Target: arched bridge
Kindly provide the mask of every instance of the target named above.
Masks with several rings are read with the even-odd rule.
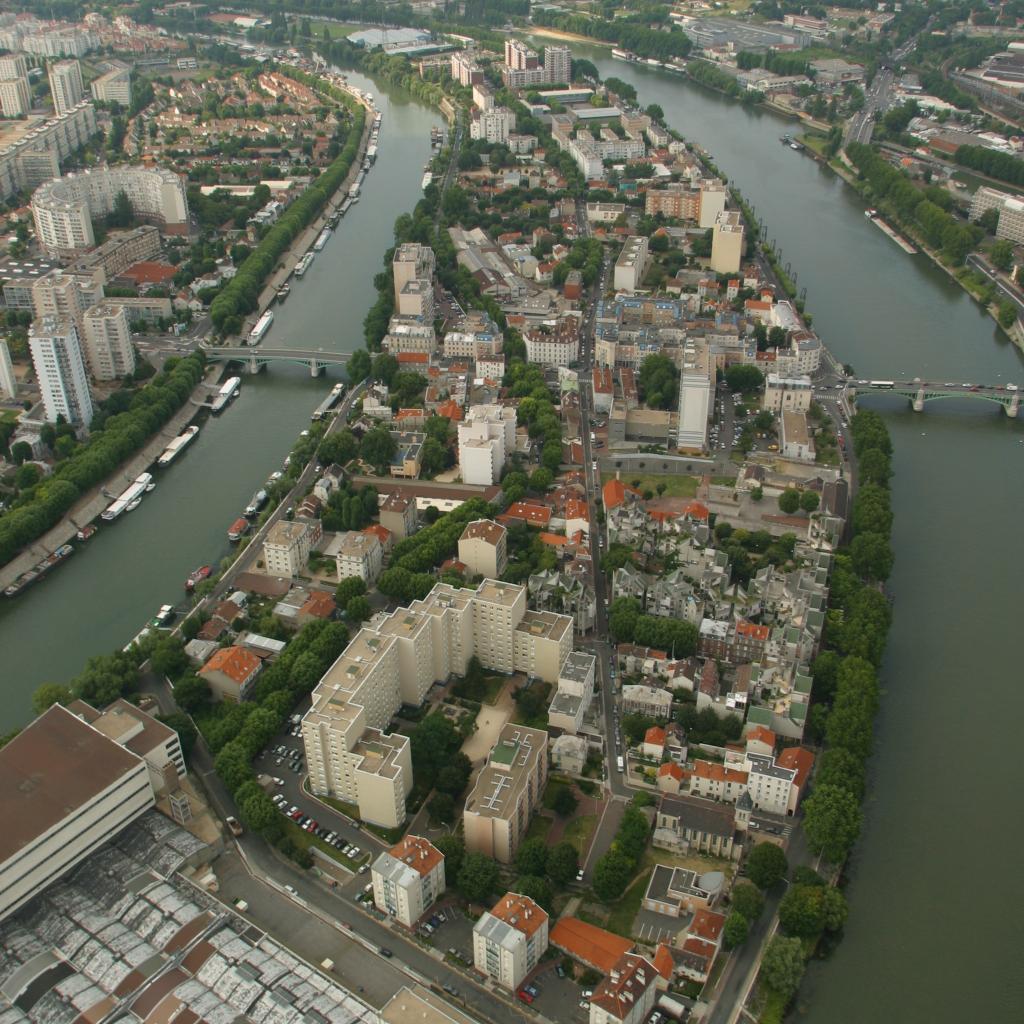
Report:
[[[311,376],[317,377],[327,365],[344,366],[350,357],[350,353],[338,353],[326,351],[322,349],[290,349],[270,348],[262,346],[203,346],[202,351],[208,361],[235,361],[246,365],[250,373],[257,373],[270,362],[289,362],[309,366]]]
[[[949,382],[943,383],[928,382],[917,379],[910,381],[869,381],[861,380],[848,384],[848,393],[851,401],[868,394],[897,394],[911,401],[914,412],[922,412],[926,402],[952,398],[964,398],[985,401],[1000,405],[1008,417],[1017,418],[1020,405],[1020,394],[1015,385],[996,386]]]

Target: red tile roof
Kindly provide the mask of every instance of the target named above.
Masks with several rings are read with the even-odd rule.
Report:
[[[746,736],[747,743],[752,740],[766,744],[770,749],[774,749],[776,741],[775,733],[763,726],[758,725],[749,731]]]
[[[244,684],[259,668],[261,664],[260,659],[250,651],[244,648],[233,646],[217,650],[200,671],[200,675],[214,671],[219,671],[240,685]]]
[[[565,502],[564,516],[567,520],[572,519],[582,519],[589,522],[589,510],[586,502],[576,499],[571,499]]]
[[[428,364],[430,358],[428,353],[414,352],[401,352],[397,354],[396,359],[399,364],[405,363]]]
[[[436,407],[435,411],[437,415],[448,419],[454,422],[460,422],[463,418],[463,411],[461,406],[453,399],[449,399]]]
[[[681,781],[684,777],[685,773],[682,766],[672,760],[660,766],[658,773],[658,777],[671,777],[677,781]]]
[[[558,547],[567,545],[570,541],[567,537],[557,534],[542,532],[539,536],[542,543],[552,546]]]
[[[632,942],[601,928],[572,917],[563,917],[556,922],[549,935],[550,944],[604,973],[608,973],[623,954],[634,948]]]
[[[336,604],[333,596],[322,591],[313,591],[300,609],[300,613],[323,619],[330,619],[336,611]]]
[[[548,914],[530,898],[510,891],[497,902],[490,912],[495,917],[514,927],[528,937],[534,934],[548,918]]]
[[[388,851],[392,857],[410,866],[422,876],[426,876],[440,863],[444,860],[443,854],[426,838],[408,835]]]
[[[625,1020],[635,1011],[635,1005],[641,1001],[648,989],[656,983],[657,970],[645,957],[632,953],[626,953],[617,962],[609,974],[594,991],[591,1003],[599,1007],[609,1015],[619,1020]]]
[[[153,261],[143,261],[133,265],[117,276],[123,278],[134,281],[136,285],[151,284],[162,284],[175,276],[178,269],[171,265]]]
[[[658,947],[653,962],[655,968],[660,975],[669,982],[674,974],[674,961],[669,948],[666,944],[662,943]]]
[[[605,482],[602,493],[605,510],[608,511],[624,503],[625,499],[626,493],[639,494],[636,490],[623,484],[621,480],[615,479]]]
[[[652,726],[646,730],[644,738],[644,743],[655,745],[663,746],[665,741],[665,730],[657,726]]]
[[[689,937],[703,939],[709,942],[718,943],[726,919],[724,915],[705,909],[697,909],[688,930]]]
[[[781,767],[796,771],[794,782],[799,790],[803,788],[814,764],[815,759],[813,753],[805,748],[799,747],[791,747],[784,750],[777,756],[776,763]]]
[[[545,527],[551,518],[552,509],[548,506],[531,502],[519,501],[509,506],[505,513],[498,517],[500,521],[505,522],[521,521],[531,525]]]
[[[389,543],[392,537],[392,532],[379,524],[373,524],[363,529],[362,533],[375,535],[383,546]]]
[[[719,763],[698,759],[693,762],[693,769],[692,774],[698,777],[718,782],[744,784],[748,781],[749,776],[748,772],[728,768]]]
[[[745,620],[738,620],[736,626],[736,636],[743,636],[764,642],[768,640],[770,633],[769,627],[752,623]]]

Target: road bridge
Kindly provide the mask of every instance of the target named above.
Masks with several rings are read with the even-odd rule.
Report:
[[[316,377],[328,366],[344,366],[350,358],[351,353],[340,353],[327,351],[321,348],[315,349],[294,349],[270,348],[263,346],[205,346],[201,347],[207,361],[233,361],[246,365],[250,373],[256,373],[272,362],[284,362],[297,363],[309,367],[311,376]]]
[[[1020,394],[1015,385],[980,385],[952,382],[939,383],[923,381],[917,378],[911,381],[859,380],[846,385],[851,403],[868,394],[893,394],[905,397],[910,401],[915,412],[923,412],[926,402],[944,399],[963,398],[993,403],[1002,407],[1007,416],[1017,419],[1020,405]]]

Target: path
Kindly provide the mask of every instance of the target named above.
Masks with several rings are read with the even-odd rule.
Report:
[[[479,763],[485,761],[496,742],[503,726],[511,719],[514,709],[514,704],[511,694],[511,688],[507,682],[499,695],[497,702],[494,706],[483,704],[476,720],[476,731],[464,741],[462,750],[475,766]]]

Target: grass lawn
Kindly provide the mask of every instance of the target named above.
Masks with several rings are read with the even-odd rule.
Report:
[[[480,702],[494,707],[503,688],[508,679],[503,676],[491,676],[487,680],[485,693]]]
[[[322,796],[316,798],[356,822],[361,822],[358,806],[330,797]],[[398,842],[404,833],[404,828],[398,828],[390,829],[363,822],[362,826],[385,841],[393,844]],[[308,793],[309,791],[305,784],[304,787]]]
[[[369,854],[362,855],[359,859],[353,860],[347,857],[340,851],[312,834],[305,831],[289,819],[285,824],[286,833],[296,846],[305,849],[315,847],[349,870],[355,873],[360,865],[369,859]]]
[[[712,476],[711,483],[716,486],[735,487],[737,483],[738,477],[736,476]]]
[[[825,148],[828,141],[826,137],[816,133],[808,132],[798,136],[799,141],[807,147],[817,153],[821,156],[825,156]]]
[[[624,894],[610,909],[607,925],[608,930],[628,938],[632,938],[633,923],[640,909],[650,876],[651,870],[645,870],[634,880]]]
[[[731,860],[697,855],[678,855],[648,847],[644,854],[641,864],[641,868],[648,868],[658,864],[689,869],[701,873],[712,871],[721,871],[728,878],[734,874],[736,865]]]
[[[361,30],[361,26],[346,25],[342,25],[321,21],[311,21],[309,26],[314,37],[321,40],[326,28],[331,38],[343,38]]]
[[[581,815],[574,818],[567,826],[563,834],[563,840],[572,844],[576,849],[581,861],[589,848],[593,834],[598,822],[598,815]]]
[[[698,479],[693,476],[669,474],[645,474],[641,472],[632,473],[623,468],[621,478],[626,485],[633,486],[636,480],[640,481],[637,489],[643,492],[650,489],[656,496],[659,483],[666,485],[662,496],[669,497],[692,498],[697,495]],[[615,478],[615,473],[602,473],[602,483]]]

